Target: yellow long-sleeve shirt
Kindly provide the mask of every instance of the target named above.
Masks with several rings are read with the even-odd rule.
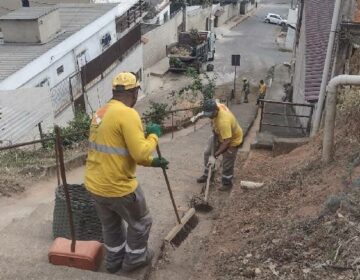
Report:
[[[218,137],[219,141],[222,142],[226,139],[231,139],[230,147],[235,147],[239,146],[243,141],[243,131],[235,117],[232,113],[226,106],[222,104],[218,104],[219,111],[216,117],[212,121],[212,126],[214,131]]]
[[[132,108],[128,107],[119,101],[112,100],[97,111],[93,118],[90,129],[89,144],[89,150],[86,163],[85,178],[85,186],[90,192],[103,197],[121,197],[133,192],[137,188],[138,184],[135,174],[137,164],[149,166],[152,160],[152,154],[156,148],[158,141],[157,135],[151,134],[145,138],[141,120],[137,112]]]
[[[266,94],[267,88],[266,84],[259,84],[259,94],[263,96]]]

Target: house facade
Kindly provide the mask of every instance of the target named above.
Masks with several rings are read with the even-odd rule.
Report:
[[[0,24],[4,33],[3,43],[0,43],[0,90],[12,90],[20,88],[48,87],[50,90],[55,122],[60,125],[64,125],[73,118],[76,110],[85,110],[90,113],[109,100],[111,96],[111,82],[109,87],[104,83],[109,83],[108,76],[120,69],[127,69],[126,65],[131,65],[131,71],[137,72],[141,77],[142,69],[142,51],[140,28],[138,24],[142,16],[143,1],[135,0],[123,0],[115,4],[63,4],[47,7],[39,7],[21,8],[0,18]],[[17,29],[17,39],[14,34]],[[99,91],[110,91],[105,93]]]
[[[335,30],[331,30],[332,20],[335,4],[335,0],[302,0],[298,2],[298,19],[293,49],[292,78],[293,89],[291,101],[297,103],[314,104],[314,109],[317,110],[321,86],[324,81],[326,86],[330,79],[335,76],[340,74],[347,73],[346,66],[351,56],[352,51],[356,44],[352,39],[351,32],[346,30],[346,26],[352,25],[354,13],[357,14],[356,1],[343,1],[341,7],[338,25]],[[327,51],[329,40],[329,36],[331,32],[336,32],[334,47],[331,57],[327,57]],[[326,81],[322,79],[326,59],[330,59],[330,70]],[[299,115],[308,115],[307,108],[298,107],[295,112]],[[304,127],[308,121],[304,118],[299,118]]]

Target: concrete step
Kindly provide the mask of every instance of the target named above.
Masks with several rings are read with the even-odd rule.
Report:
[[[169,59],[170,58],[166,57],[164,58],[154,65],[147,69],[152,76],[161,77],[165,76],[166,74],[169,70]]]
[[[15,220],[0,232],[0,268],[1,274],[0,279],[95,279],[117,279],[125,280],[130,278],[104,273],[104,271],[96,272],[87,271],[66,267],[52,265],[48,263],[47,253],[53,241],[52,236],[52,219],[53,203],[47,204],[40,204],[29,216]]]

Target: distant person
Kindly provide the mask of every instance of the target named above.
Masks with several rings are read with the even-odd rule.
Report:
[[[267,87],[264,81],[262,80],[261,79],[259,85],[258,90],[258,94],[257,103],[255,104],[259,105],[259,101],[260,99],[264,99],[266,94],[267,88]]]
[[[248,79],[244,77],[243,80],[243,89],[244,99],[244,103],[248,103],[248,96],[250,93],[250,85],[248,80],[246,80]]]
[[[197,183],[205,183],[208,177],[209,166],[215,165],[216,158],[221,155],[223,156],[222,179],[222,186],[218,189],[221,191],[227,191],[231,189],[233,185],[234,169],[235,162],[238,150],[243,141],[243,132],[236,118],[230,110],[224,104],[220,104],[211,99],[204,102],[203,108],[204,116],[210,118],[212,122],[213,135],[209,139],[204,155],[204,164],[205,166],[204,173],[201,177],[197,179]],[[211,155],[211,149],[214,144],[215,150],[214,156]]]

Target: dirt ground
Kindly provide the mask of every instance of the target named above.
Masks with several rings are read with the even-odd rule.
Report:
[[[237,178],[232,192],[228,195],[212,190],[214,210],[207,214],[200,214],[200,224],[179,249],[165,248],[162,258],[152,274],[151,280],[176,279],[216,279],[220,280],[249,279],[360,279],[360,224],[360,154],[359,127],[354,116],[345,114],[338,122],[336,134],[336,153],[333,163],[326,165],[321,164],[321,147],[322,135],[318,135],[307,144],[296,149],[288,154],[274,157],[271,151],[256,150],[243,154],[237,162],[236,170]],[[240,187],[240,180],[264,182],[264,188],[247,190]]]

